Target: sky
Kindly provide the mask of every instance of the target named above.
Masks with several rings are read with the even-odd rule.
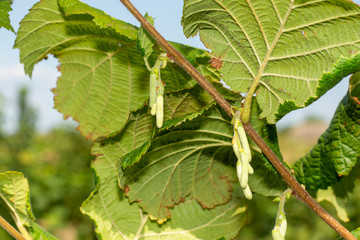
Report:
[[[35,67],[32,78],[24,74],[23,66],[19,61],[19,49],[13,49],[15,34],[1,27],[0,32],[0,94],[2,97],[0,100],[0,107],[6,116],[4,130],[9,133],[15,131],[17,115],[16,109],[17,105],[16,101],[16,97],[19,87],[26,86],[29,90],[29,97],[30,104],[36,108],[38,113],[37,127],[40,131],[45,132],[60,124],[72,124],[78,126],[70,119],[65,121],[60,113],[53,109],[53,95],[50,90],[56,86],[56,81],[60,74],[55,67],[59,64],[56,58],[49,56],[48,60],[38,63]],[[132,2],[139,10],[143,14],[148,13],[155,18],[155,25],[158,31],[168,40],[174,41],[200,48],[205,48],[197,36],[190,39],[185,39],[180,22],[182,13],[182,5],[183,1],[175,0],[132,0]],[[315,102],[306,108],[294,111],[283,118],[278,124],[279,127],[287,127],[301,122],[310,117],[317,117],[329,123],[339,102],[347,92],[348,84],[348,79],[344,79],[343,81]],[[119,19],[130,23],[134,25],[139,26],[137,21],[118,0],[108,0],[104,1],[92,0],[83,0],[83,2],[100,9],[112,16]],[[11,23],[16,32],[22,18],[26,15],[28,11],[37,0],[27,0],[25,1],[14,1],[10,15]],[[356,0],[355,3],[360,3],[360,0]]]

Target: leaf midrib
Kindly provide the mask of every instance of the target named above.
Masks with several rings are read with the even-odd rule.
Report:
[[[257,74],[253,82],[250,87],[248,94],[249,96],[253,96],[254,93],[260,82],[260,79],[263,77],[264,71],[270,59],[270,57],[278,42],[283,32],[286,23],[288,18],[289,17],[294,5],[295,0],[291,0],[288,10],[283,20],[279,19],[280,23],[280,27],[277,34],[274,39],[264,58],[264,59],[260,66]],[[273,91],[270,92],[276,96],[279,100],[281,103],[281,98],[276,95]],[[278,11],[275,5],[274,4],[274,8],[278,13]],[[268,84],[264,83],[262,84],[266,85]]]

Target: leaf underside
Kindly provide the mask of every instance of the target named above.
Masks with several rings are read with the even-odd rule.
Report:
[[[58,239],[42,228],[35,222],[35,218],[32,212],[30,201],[30,192],[29,188],[28,181],[21,172],[8,171],[4,173],[0,173],[0,203],[3,203],[5,208],[8,210],[14,221],[20,233],[23,234],[28,231],[27,238],[32,237],[33,239],[54,240]]]
[[[232,131],[228,121],[218,121],[224,117],[216,108],[212,108],[209,112],[205,113],[190,122],[183,123],[179,126],[162,132],[152,140],[151,146],[147,153],[142,157],[140,163],[128,168],[124,172],[119,167],[119,176],[122,189],[129,189],[126,194],[132,202],[139,201],[140,206],[149,214],[151,219],[157,219],[160,224],[170,217],[170,213],[169,208],[181,202],[187,197],[195,199],[205,208],[212,208],[217,205],[222,204],[230,200],[231,182],[236,182],[236,176],[235,169],[220,161],[234,162],[234,155],[230,144],[232,137]]]
[[[82,212],[89,216],[94,222],[96,226],[96,231],[100,239],[133,239],[138,236],[141,239],[166,239],[170,237],[173,239],[216,239],[222,236],[227,236],[227,240],[235,237],[245,220],[244,213],[234,214],[241,209],[245,209],[239,198],[235,196],[232,201],[218,208],[210,210],[204,210],[196,201],[188,199],[182,204],[171,210],[172,215],[172,219],[167,223],[160,225],[150,220],[147,214],[143,213],[137,204],[130,204],[128,200],[118,186],[117,173],[116,164],[121,157],[143,145],[152,138],[152,131],[155,127],[155,122],[153,118],[149,113],[149,108],[144,108],[139,111],[130,115],[129,121],[126,125],[121,133],[95,144],[92,153],[98,155],[92,166],[96,173],[96,177],[98,188],[82,206]],[[180,105],[178,108],[168,108],[165,112],[166,119],[173,114],[180,116],[186,113]],[[178,99],[182,95],[184,99],[189,98],[187,91],[171,94],[168,98],[172,98]],[[129,190],[125,189],[125,193]]]
[[[156,43],[156,42],[148,32],[141,26],[138,31],[137,40],[137,48],[141,55],[142,56],[146,59],[150,56],[153,51],[153,47]],[[146,13],[144,17],[152,25],[154,25],[154,18],[153,18]]]
[[[223,81],[235,92],[248,92],[250,85],[255,83],[258,87],[256,91],[257,100],[262,111],[260,116],[267,119],[269,123],[274,123],[284,115],[293,110],[308,105],[333,86],[345,76],[360,70],[360,57],[350,57],[360,50],[360,38],[358,30],[360,26],[360,7],[350,1],[343,0],[337,1],[331,1],[257,0],[253,1],[241,0],[186,0],[184,4],[182,23],[185,35],[191,37],[199,33],[201,39],[207,48],[211,49],[214,61],[218,62],[218,69],[222,74]]]
[[[164,129],[159,131],[149,143],[145,143],[139,148],[128,154],[120,161],[119,168],[120,186],[125,192],[131,202],[138,202],[145,212],[149,213],[150,218],[162,223],[171,217],[170,209],[187,198],[196,200],[205,208],[213,208],[228,201],[231,197],[231,182],[238,182],[235,170],[236,157],[233,152],[231,142],[233,135],[233,127],[228,116],[216,107],[211,108],[192,119],[179,125],[173,123],[180,120],[176,118],[164,123]],[[279,195],[286,187],[262,153],[254,151],[252,164],[255,170],[255,174],[251,176],[249,183],[252,190],[267,196]],[[253,104],[252,123],[261,136],[268,135],[266,142],[274,148],[276,152],[280,155],[276,133],[276,128],[263,120],[259,120],[257,104]]]
[[[181,123],[194,118],[201,114],[207,109],[215,103],[213,99],[198,85],[197,85],[191,89],[167,94],[164,95],[164,123],[162,129],[167,129],[174,126],[181,124]],[[146,142],[140,147],[122,157],[121,162],[122,169],[128,167],[139,161],[143,154],[148,151],[151,141]]]
[[[150,74],[146,68],[142,56],[137,52],[136,41],[137,28],[121,21],[111,18],[103,12],[77,1],[60,1],[63,9],[60,9],[56,0],[46,0],[35,4],[28,14],[21,22],[16,41],[15,47],[20,49],[20,58],[27,74],[31,75],[35,64],[45,58],[47,54],[52,54],[59,59],[61,75],[54,90],[55,98],[55,108],[67,117],[71,117],[79,122],[79,130],[86,137],[92,139],[107,136],[122,129],[128,118],[130,113],[144,106],[149,97],[149,88],[148,83]],[[195,81],[183,70],[177,64],[169,64],[161,73],[162,79],[166,84],[165,92],[177,91],[195,86]],[[155,62],[159,53],[155,51],[149,58],[150,63]],[[197,50],[190,53],[197,53],[199,57],[203,58],[207,51]],[[111,20],[111,24],[105,24],[106,20]]]
[[[169,239],[205,239],[214,240],[226,235],[226,239],[233,239],[239,232],[246,220],[246,208],[240,198],[234,197],[229,203],[210,210],[205,210],[194,200],[186,200],[175,208],[171,210],[172,216],[172,220],[160,225],[156,222],[150,220],[147,214],[143,213],[137,204],[130,204],[122,191],[120,193],[116,182],[106,181],[100,187],[96,193],[83,205],[82,209],[83,213],[87,214],[96,224],[96,233],[100,239],[116,240],[121,239]]]
[[[22,173],[18,172],[10,172],[0,173],[0,197],[5,206],[10,212],[14,219],[15,223],[19,226],[24,226],[22,225],[30,226],[34,219],[30,204],[29,191],[28,181],[24,177]]]

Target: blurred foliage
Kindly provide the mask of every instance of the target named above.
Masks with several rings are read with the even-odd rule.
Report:
[[[92,224],[80,211],[80,207],[82,203],[89,195],[94,188],[93,178],[90,167],[90,163],[93,158],[90,153],[92,143],[81,136],[76,130],[71,127],[58,127],[45,134],[36,133],[35,127],[36,117],[36,113],[34,109],[28,105],[27,94],[27,90],[23,88],[19,90],[18,99],[18,117],[17,130],[14,134],[8,135],[1,134],[0,143],[0,172],[5,172],[10,170],[22,172],[29,181],[32,207],[33,211],[38,223],[47,230],[61,239],[95,239]],[[2,233],[0,229],[0,239],[6,239],[7,233]]]
[[[19,89],[18,98],[18,116],[19,114],[18,121],[18,131],[17,129],[18,140],[20,140],[19,145],[20,149],[18,150],[22,150],[21,148],[27,148],[29,145],[33,135],[35,132],[36,117],[36,113],[35,109],[31,106],[29,105],[28,100],[28,92],[27,88],[23,87]]]
[[[279,143],[283,157],[289,164],[293,164],[294,162],[302,157],[314,147],[322,133],[328,128],[328,124],[324,123],[321,119],[313,118],[306,119],[304,123],[298,124],[298,125],[280,129],[279,134]]]

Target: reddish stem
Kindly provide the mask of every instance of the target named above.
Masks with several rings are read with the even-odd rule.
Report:
[[[0,215],[0,226],[4,229],[13,237],[17,240],[26,240],[17,230],[2,217]]]

